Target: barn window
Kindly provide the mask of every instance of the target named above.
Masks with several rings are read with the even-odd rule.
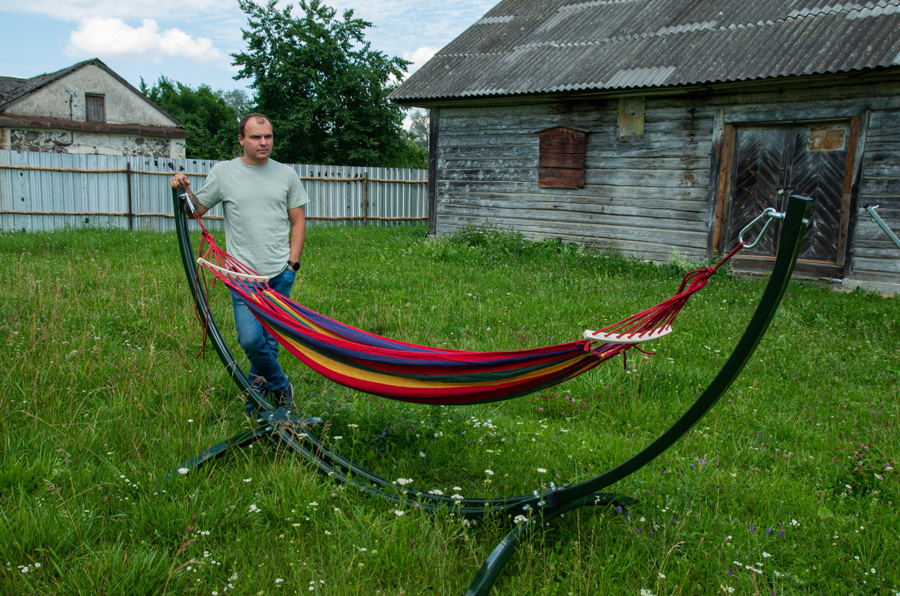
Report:
[[[86,101],[86,121],[93,122],[106,122],[105,105],[105,96],[101,94],[91,94],[89,93],[85,95]]]
[[[538,181],[540,187],[549,188],[583,188],[585,184],[585,160],[588,131],[574,128],[560,126],[544,130],[539,132],[540,138],[539,170]]]

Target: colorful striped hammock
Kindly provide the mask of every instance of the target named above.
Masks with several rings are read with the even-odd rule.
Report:
[[[201,224],[202,234],[198,264],[243,299],[266,330],[293,355],[318,373],[337,383],[362,392],[408,402],[455,405],[506,400],[536,392],[569,380],[634,347],[639,343],[671,332],[671,323],[692,294],[705,286],[709,277],[740,248],[736,249],[717,265],[688,273],[674,296],[651,308],[597,331],[585,331],[583,339],[545,347],[518,350],[482,352],[445,349],[412,344],[369,333],[326,317],[273,291],[262,277],[217,246],[213,236]]]

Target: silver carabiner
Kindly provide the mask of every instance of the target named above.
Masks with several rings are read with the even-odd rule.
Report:
[[[759,244],[768,228],[774,219],[783,220],[786,214],[778,212],[773,208],[770,207],[766,209],[739,232],[738,239],[738,243],[743,243],[743,236],[763,218],[767,218],[765,223],[756,240],[751,243],[744,244],[744,248],[751,249]]]
[[[182,189],[182,192],[178,194],[178,197],[184,202],[186,210],[188,211],[188,215],[194,215],[195,211],[194,207],[191,201],[187,192]]]

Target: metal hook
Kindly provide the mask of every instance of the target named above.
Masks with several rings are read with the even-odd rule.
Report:
[[[178,196],[185,204],[186,208],[190,215],[193,215],[195,212],[195,210],[187,192],[182,189]]]
[[[768,218],[765,223],[756,240],[751,243],[744,244],[744,248],[748,249],[753,248],[759,244],[768,228],[774,219],[784,220],[785,214],[781,213],[770,207],[766,209],[739,232],[738,239],[738,243],[743,243],[743,236],[763,218]]]

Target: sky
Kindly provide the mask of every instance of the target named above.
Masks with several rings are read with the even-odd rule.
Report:
[[[138,87],[142,78],[150,85],[163,76],[193,87],[206,84],[215,90],[247,89],[250,81],[233,79],[237,73],[230,54],[247,50],[240,30],[247,27],[247,19],[235,0],[0,0],[0,76],[27,78],[61,69],[86,59],[99,58],[133,86]],[[500,0],[460,0],[433,2],[425,0],[323,0],[340,14],[351,8],[355,17],[371,22],[373,26],[365,31],[373,49],[412,61],[410,74],[492,8]],[[297,6],[297,2],[279,0],[278,7]],[[264,5],[266,0],[253,0]]]

